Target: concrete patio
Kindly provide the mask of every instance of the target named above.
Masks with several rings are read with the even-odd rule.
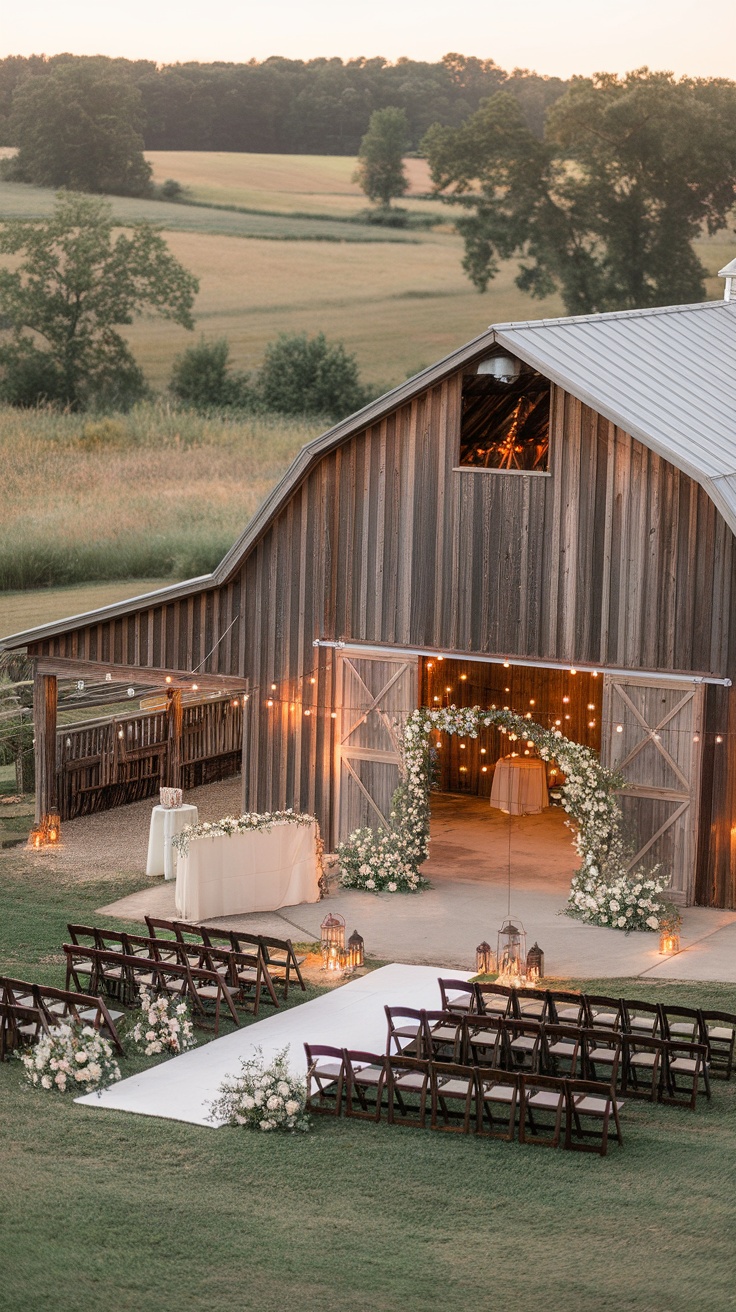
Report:
[[[632,934],[584,925],[563,915],[570,878],[577,862],[562,810],[550,807],[543,815],[508,818],[480,799],[437,794],[433,801],[431,858],[424,869],[433,886],[419,896],[377,895],[333,886],[328,902],[295,906],[273,913],[234,917],[215,922],[303,940],[316,940],[327,907],[344,915],[349,932],[357,926],[371,956],[385,960],[472,970],[476,944],[485,937],[495,949],[496,933],[509,908],[509,868],[511,914],[524,923],[529,946],[536,939],[544,951],[548,976],[608,977],[645,975],[656,979],[736,981],[736,912],[693,907],[683,911],[682,952],[669,959],[660,958],[656,934]],[[68,824],[65,831],[65,861],[79,860],[79,847],[91,843],[106,846],[105,867],[112,856],[105,842],[106,822],[114,817],[117,851],[127,851],[127,870],[134,855],[143,869],[150,802]],[[174,884],[152,879],[151,887],[98,909],[102,913],[130,920],[142,920],[145,914],[174,917]],[[229,781],[190,793],[204,819],[238,811],[239,781]],[[126,819],[130,833],[122,849],[120,827]]]

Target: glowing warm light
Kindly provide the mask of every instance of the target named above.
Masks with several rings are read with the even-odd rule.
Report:
[[[592,677],[598,677],[598,672],[599,671],[596,670],[592,671]]]
[[[503,664],[504,668],[510,668],[510,662],[508,661],[504,661]]]
[[[272,682],[271,687],[271,691],[276,691],[277,689],[277,684]]]
[[[312,713],[310,709],[305,709],[304,714],[306,716],[311,716],[311,712]]]
[[[532,719],[532,715],[531,712],[527,712],[525,718],[528,718],[526,719],[530,720]]]
[[[315,685],[316,683],[316,679],[313,677],[310,678],[310,683],[311,685]]]
[[[274,703],[273,699],[268,699],[266,703],[267,707],[272,708],[274,704]]]
[[[525,749],[524,754],[525,756],[529,756],[530,754],[529,750],[527,749]]]
[[[169,685],[172,681],[172,676],[168,675],[165,678],[165,682]]]
[[[531,740],[527,740],[527,747],[532,748],[534,747],[534,742]]]
[[[444,656],[440,655],[437,658],[438,662],[440,662],[444,660]]]
[[[700,737],[698,733],[693,736],[693,741],[694,743],[698,743],[700,741]]]
[[[716,744],[721,744],[723,740],[723,739],[721,735],[717,735],[715,739]]]
[[[433,667],[433,662],[427,662],[427,669],[432,669]]]
[[[486,773],[488,769],[488,767],[486,766],[482,766],[481,768],[481,772]]]
[[[558,726],[562,725],[561,724],[561,720],[560,719],[556,719],[555,721],[555,725]]]
[[[577,669],[571,666],[570,670],[570,674],[572,675],[576,675],[577,673]]]
[[[510,687],[505,687],[504,691],[507,693],[511,692],[510,691]]]
[[[487,749],[485,748],[481,748],[480,750],[480,754],[485,754],[487,753]]]
[[[660,936],[659,954],[665,956],[672,955],[680,951],[680,938],[679,933],[663,930]]]
[[[459,767],[460,772],[467,772],[467,767],[463,766]]]
[[[465,750],[466,746],[466,744],[462,743],[460,743],[460,748],[461,750]]]
[[[194,683],[191,684],[193,692],[198,690],[198,684]]]
[[[588,726],[589,728],[593,728],[595,726],[595,722],[596,721],[592,720],[588,722]]]
[[[568,721],[572,718],[571,717],[568,713],[564,718]]]
[[[331,714],[331,718],[334,719],[338,718],[337,717],[337,713],[333,711]]]
[[[439,702],[440,701],[440,697],[437,695],[435,695],[433,699],[435,702]]]
[[[449,693],[453,690],[452,689],[451,686],[446,686],[446,692]]]
[[[616,728],[616,732],[618,733],[622,733],[623,731],[623,725],[617,723]]]
[[[564,704],[568,704],[570,701],[570,697],[566,695],[562,698]]]
[[[530,699],[529,704],[530,706],[534,706],[535,704],[535,699]]]

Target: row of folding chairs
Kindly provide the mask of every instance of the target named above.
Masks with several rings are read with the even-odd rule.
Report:
[[[243,1005],[252,1000],[254,1014],[258,1014],[262,999],[277,1007],[279,1003],[272,978],[259,950],[238,951],[228,942],[225,946],[207,945],[202,941],[195,943],[118,931],[102,930],[96,927],[68,924],[72,952],[67,952],[67,984],[91,973],[93,960],[97,962],[97,975],[91,982],[92,991],[102,990],[112,994],[127,1004],[135,1002],[140,988],[139,976],[146,971],[122,971],[118,962],[82,957],[83,950],[122,955],[218,974]]]
[[[736,1045],[736,1014],[721,1011],[552,989],[519,989],[488,982],[439,979],[441,1010],[467,1014],[500,1015],[508,1019],[534,1019],[544,1023],[572,1025],[579,1028],[604,1028],[625,1034],[643,1034],[669,1042],[687,1041],[706,1046],[711,1073],[729,1080],[733,1070]]]
[[[613,1095],[618,1087],[622,1094],[695,1108],[700,1088],[711,1099],[707,1045],[682,1039],[661,1039],[648,1034],[556,1024],[530,1019],[386,1006],[387,1030],[387,1055],[411,1055],[419,1058],[536,1075],[576,1078],[607,1085]]]
[[[619,1114],[624,1104],[602,1085],[571,1077],[553,1077],[407,1056],[403,1054],[381,1054],[305,1043],[307,1066],[307,1110],[314,1113],[379,1121],[385,1110],[388,1123],[424,1128],[456,1132],[512,1141],[518,1133],[519,1142],[606,1154],[610,1137],[623,1144]]]
[[[110,1010],[102,998],[7,977],[0,977],[0,1061],[10,1053],[31,1045],[61,1023],[73,1022],[96,1029],[111,1041],[118,1052],[123,1053],[123,1049],[115,1023],[123,1013]]]
[[[250,934],[240,930],[231,930],[216,926],[196,925],[181,921],[145,916],[150,937],[155,937],[164,934],[181,942],[201,941],[208,946],[230,946],[234,951],[245,952],[260,951],[265,969],[271,980],[282,987],[284,999],[288,997],[289,986],[293,979],[302,990],[307,991],[300,968],[306,959],[305,955],[298,955],[291,940],[264,935]]]

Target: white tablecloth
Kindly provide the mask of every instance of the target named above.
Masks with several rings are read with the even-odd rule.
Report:
[[[178,808],[165,808],[159,804],[153,808],[150,825],[146,873],[149,877],[164,875],[167,880],[173,879],[175,875],[175,852],[172,846],[172,840],[186,825],[196,825],[198,821],[198,811],[196,806],[185,804]]]
[[[178,858],[176,889],[176,910],[184,920],[197,920],[251,912],[276,910],[282,907],[318,901],[320,896],[316,849],[316,824],[302,825],[291,822],[276,822],[271,829],[233,835],[197,839],[191,842],[188,853]]]
[[[520,755],[501,758],[496,764],[490,798],[490,805],[512,815],[540,813],[549,804],[545,765],[541,760]]]

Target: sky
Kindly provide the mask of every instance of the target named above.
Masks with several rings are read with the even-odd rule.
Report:
[[[624,72],[644,64],[683,75],[736,77],[736,0],[571,0],[464,0],[460,5],[441,0],[220,0],[204,8],[200,0],[126,0],[122,6],[101,0],[36,0],[30,5],[4,0],[0,34],[0,55],[53,54],[63,52],[153,59],[156,63],[260,60],[276,53],[291,58],[381,56],[393,61],[401,56],[434,61],[449,51],[493,59],[504,68],[523,67],[562,77],[599,71]]]

